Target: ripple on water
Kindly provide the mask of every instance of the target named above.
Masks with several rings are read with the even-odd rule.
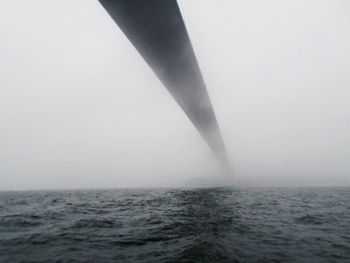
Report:
[[[97,190],[86,191],[14,192],[0,193],[0,262],[24,262],[30,259],[37,261],[63,261],[82,262],[92,260],[96,261],[149,262],[238,262],[285,261],[289,259],[301,261],[306,258],[314,262],[335,260],[350,261],[350,212],[348,204],[350,200],[349,188],[214,188],[209,189]]]

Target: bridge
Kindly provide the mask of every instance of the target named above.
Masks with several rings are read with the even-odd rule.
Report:
[[[188,34],[177,1],[174,0],[99,0],[102,5],[148,64],[163,84],[168,90],[207,143],[225,170],[229,169],[229,164],[226,150],[214,111]]]

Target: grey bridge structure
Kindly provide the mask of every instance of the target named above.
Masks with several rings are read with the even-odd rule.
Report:
[[[143,58],[148,64],[182,109],[207,143],[223,167],[228,168],[229,164],[226,150],[213,108],[188,34],[177,1],[175,0],[98,0],[130,41]]]

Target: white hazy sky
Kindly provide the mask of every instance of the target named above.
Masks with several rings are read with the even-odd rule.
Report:
[[[192,177],[218,176],[218,167],[208,148],[186,117],[125,37],[96,0],[0,0],[0,190],[27,189],[151,186],[185,186]],[[179,3],[225,139],[238,183],[248,185],[350,185],[350,2],[346,0],[264,0],[181,0]]]

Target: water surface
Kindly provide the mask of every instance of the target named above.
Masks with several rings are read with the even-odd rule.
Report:
[[[237,262],[277,262],[281,261],[296,262],[350,262],[350,188],[213,188],[211,189],[144,189],[17,192],[0,192],[0,262]]]

